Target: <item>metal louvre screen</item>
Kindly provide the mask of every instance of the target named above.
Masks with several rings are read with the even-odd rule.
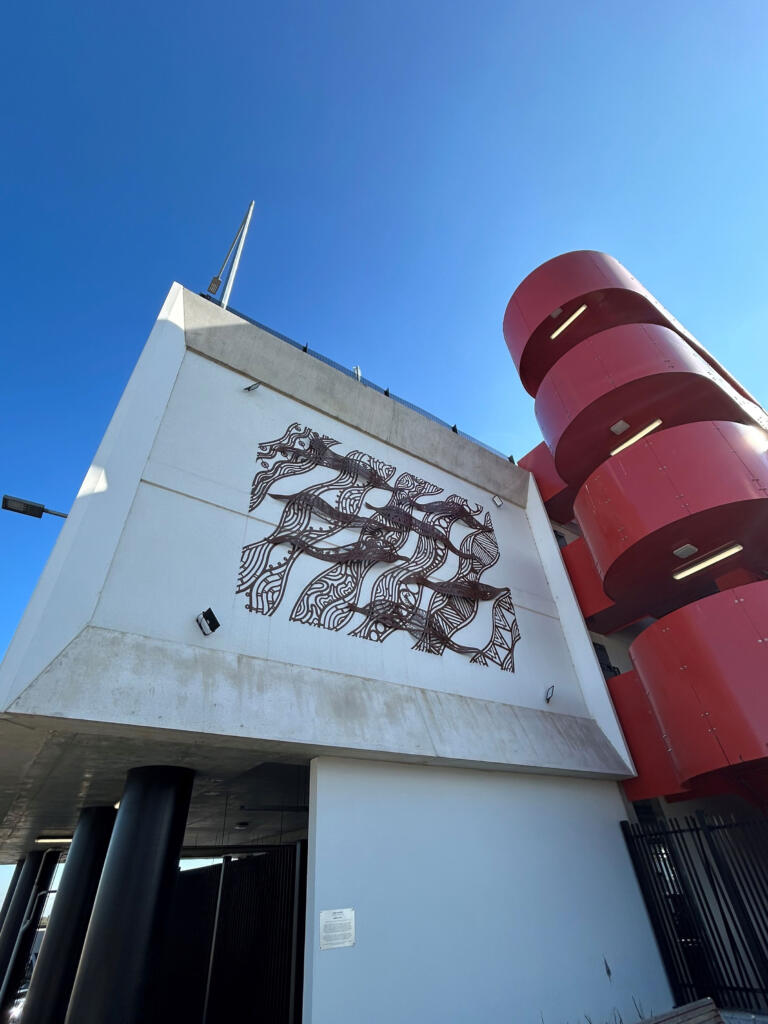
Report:
[[[182,872],[178,874],[166,935],[165,955],[153,984],[151,1000],[151,1019],[154,1024],[173,1021],[202,1022],[209,967],[211,943],[215,919],[221,863]]]
[[[306,869],[305,846],[301,843],[266,848],[238,857],[225,856],[222,863],[183,872],[178,874],[163,956],[155,976],[147,1019],[154,1024],[183,1021],[187,1024],[229,1024],[233,1021],[247,1020],[267,1024],[301,1024],[301,1011]]]
[[[721,1007],[749,1011],[768,1011],[768,820],[728,820],[709,817],[705,820],[689,818],[638,825],[622,822],[622,827],[674,994],[677,1005],[709,996]]]
[[[210,999],[206,1024],[224,1024],[236,1020],[252,1019],[264,1024],[291,1024],[292,990],[294,910],[294,882],[296,863],[296,846],[282,846],[267,854],[230,862],[226,867],[222,889],[218,931],[214,953]]]

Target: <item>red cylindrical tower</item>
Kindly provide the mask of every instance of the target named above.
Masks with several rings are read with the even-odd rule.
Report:
[[[631,798],[678,794],[742,775],[752,766],[761,778],[768,763],[768,602],[768,416],[746,390],[695,340],[619,262],[603,253],[585,251],[556,256],[529,275],[512,295],[504,319],[504,336],[525,387],[532,394],[545,442],[519,461],[535,475],[551,518],[564,523],[574,516],[582,536],[564,549],[564,559],[589,627],[607,633],[642,618],[653,622],[629,647],[634,669],[610,681],[610,689],[640,775],[626,786]]]

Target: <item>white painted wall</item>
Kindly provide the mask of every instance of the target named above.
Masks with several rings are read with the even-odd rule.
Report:
[[[619,827],[624,810],[615,783],[321,758],[312,763],[304,1024],[476,1024],[480,1022],[564,1024],[590,1018],[596,1024],[611,1020],[616,1009],[626,1023],[638,1019],[633,997],[648,1017],[671,1007],[672,999]],[[354,907],[357,938],[353,948],[319,951],[319,911]]]
[[[628,764],[633,765],[613,704],[610,700],[591,637],[585,622],[533,474],[530,474],[526,514],[550,591],[558,609],[564,636],[589,714],[593,717],[616,750],[620,751]],[[557,692],[552,702],[555,708],[560,707]]]
[[[565,639],[560,619],[525,510],[507,502],[497,509],[491,495],[265,387],[253,393],[243,392],[243,377],[188,351],[179,374],[93,620],[96,626],[231,652],[542,709],[544,692],[550,683],[556,684],[558,712],[581,715],[588,713]],[[339,453],[359,449],[443,488],[434,500],[456,493],[490,511],[501,551],[500,561],[483,576],[483,582],[511,589],[523,638],[516,647],[514,675],[494,666],[472,665],[467,657],[448,651],[441,657],[413,651],[413,638],[397,632],[381,644],[348,635],[362,617],[357,615],[345,630],[334,632],[288,620],[291,607],[306,583],[329,565],[302,555],[292,570],[283,602],[272,616],[246,612],[244,596],[235,594],[242,545],[265,538],[274,528],[285,504],[269,496],[252,515],[247,510],[258,444],[279,437],[294,420],[339,440]],[[475,621],[456,636],[458,643],[482,647],[490,634],[490,605],[488,601]],[[323,468],[282,482],[273,489],[288,495],[336,474]],[[210,604],[223,625],[215,635],[204,638],[193,620],[196,614]],[[372,505],[386,505],[388,493],[374,490],[365,499]],[[329,541],[328,546],[353,542],[356,533],[346,530]],[[468,530],[459,523],[451,534],[457,545]],[[361,602],[367,602],[376,570],[367,579]],[[440,575],[446,579],[456,566],[452,555]],[[416,544],[413,536],[403,552],[410,553]]]

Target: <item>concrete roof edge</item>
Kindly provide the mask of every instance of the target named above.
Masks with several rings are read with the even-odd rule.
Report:
[[[187,348],[196,353],[334,418],[389,445],[502,497],[520,507],[526,507],[529,472],[413,409],[351,378],[320,360],[293,347],[277,335],[259,327],[189,291],[184,291],[185,339]]]

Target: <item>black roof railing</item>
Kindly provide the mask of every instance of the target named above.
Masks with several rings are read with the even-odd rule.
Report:
[[[360,383],[412,410],[428,419],[452,431],[461,437],[505,460],[514,463],[514,456],[506,455],[497,449],[460,430],[439,417],[395,394],[362,376],[358,377],[354,371],[330,358],[294,340],[230,306],[228,312],[263,330],[296,349],[307,354]],[[201,292],[200,296],[216,305],[220,304],[209,295]]]

